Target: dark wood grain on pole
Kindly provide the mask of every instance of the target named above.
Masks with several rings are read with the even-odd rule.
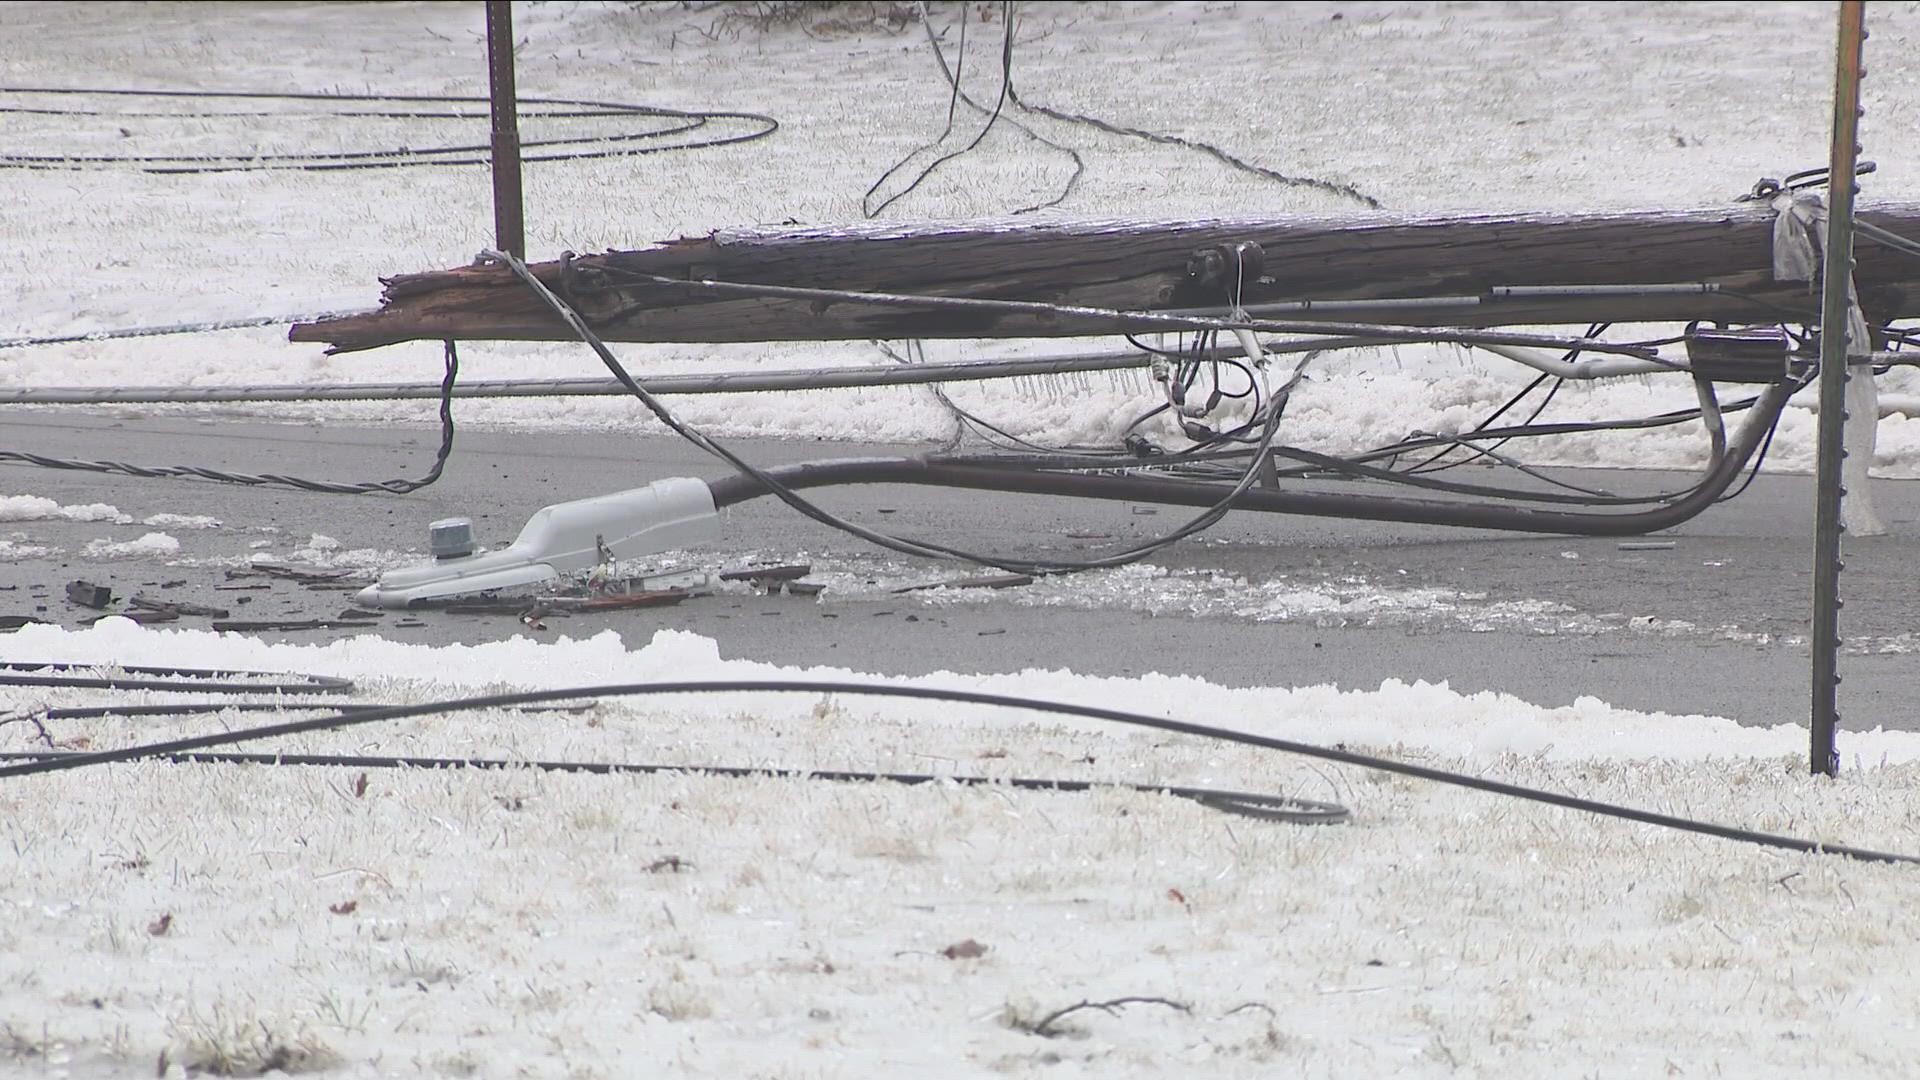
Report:
[[[1033,300],[1135,310],[1160,310],[1220,305],[1225,291],[1194,287],[1185,271],[1194,251],[1236,241],[1254,241],[1264,250],[1266,278],[1244,286],[1244,303],[1480,295],[1498,286],[1714,283],[1727,293],[1538,298],[1397,309],[1369,320],[1407,325],[1485,326],[1721,318],[1756,321],[1786,316],[1812,320],[1819,300],[1806,283],[1775,283],[1770,276],[1773,212],[1759,204],[1738,204],[1716,209],[1578,214],[1388,216],[1173,222],[993,223],[724,231],[640,250],[616,251],[533,266],[540,278],[576,305],[609,341],[705,342],[934,337],[1043,337],[1111,333],[1109,324],[1067,317],[946,311],[719,295],[686,285],[631,283],[623,274],[931,295]],[[386,278],[382,310],[294,327],[292,338],[357,350],[404,340],[445,338],[564,340],[572,336],[508,270],[484,265]],[[1864,303],[1878,317],[1920,314],[1920,262],[1876,247],[1863,250],[1859,277]],[[1888,206],[1861,216],[1896,232],[1920,237],[1920,206]]]
[[[486,0],[486,11],[491,127],[491,171],[493,186],[496,249],[524,258],[525,252],[520,140],[517,129],[517,93],[514,66],[514,45],[510,0]]]

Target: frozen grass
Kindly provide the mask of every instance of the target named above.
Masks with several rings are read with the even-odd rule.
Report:
[[[16,1064],[100,1077],[151,1069],[159,1053],[179,1067],[325,1069],[332,1075],[623,1076],[1152,1075],[1199,1067],[1223,1075],[1538,1075],[1597,1069],[1603,1074],[1900,1075],[1919,1049],[1911,871],[1761,851],[1390,777],[1172,738],[988,710],[827,698],[738,696],[603,704],[586,713],[445,716],[297,740],[285,749],[504,754],[673,763],[770,764],[1208,783],[1339,799],[1356,812],[1352,826],[1318,828],[1252,823],[1158,796],[648,777],[342,771],[140,765],[14,781],[0,788],[0,849],[11,857],[10,918],[0,922],[0,1003]],[[1396,753],[1424,763],[1713,819],[1872,845],[1911,846],[1916,735],[1861,736],[1868,760],[1835,783],[1803,776],[1796,732],[1618,712],[1592,701],[1559,711],[1429,686],[1224,690],[1191,678],[1097,679],[1041,672],[925,680],[1099,702]],[[833,677],[718,659],[710,641],[670,632],[631,652],[616,639],[429,649],[363,638],[315,648],[108,624],[82,633],[35,627],[6,639],[5,654],[254,665],[353,675],[387,701],[616,678]],[[248,719],[54,722],[55,739],[98,747]],[[1032,1030],[1060,1008],[1129,996],[1175,1002],[1079,1011]]]

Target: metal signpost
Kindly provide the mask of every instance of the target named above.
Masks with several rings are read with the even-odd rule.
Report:
[[[491,142],[491,167],[493,186],[496,248],[522,258],[525,254],[520,145],[517,129],[517,107],[514,68],[514,47],[510,0],[486,0],[486,21],[490,84]]]
[[[1813,583],[1812,688],[1810,766],[1815,773],[1836,774],[1839,762],[1834,740],[1837,721],[1839,580],[1841,569],[1841,503],[1846,491],[1842,485],[1844,402],[1850,356],[1870,352],[1870,341],[1850,342],[1854,229],[1853,220],[1857,165],[1864,28],[1864,0],[1844,0],[1840,7],[1829,188],[1828,226],[1822,276],[1815,558]]]

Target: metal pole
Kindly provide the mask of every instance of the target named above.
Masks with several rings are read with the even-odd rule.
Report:
[[[485,7],[489,65],[491,125],[491,169],[493,185],[496,248],[524,259],[525,253],[520,144],[517,128],[517,107],[513,52],[514,48],[510,0],[487,0]]]
[[[1810,767],[1814,773],[1837,774],[1839,763],[1836,747],[1838,663],[1842,521],[1841,506],[1845,491],[1842,482],[1844,404],[1849,354],[1869,352],[1870,342],[1849,342],[1852,304],[1853,218],[1860,111],[1860,87],[1864,33],[1864,0],[1844,0],[1840,7],[1829,184],[1828,221],[1823,271],[1816,505],[1815,561],[1813,579],[1812,678]]]

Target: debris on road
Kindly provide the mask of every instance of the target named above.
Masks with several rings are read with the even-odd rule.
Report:
[[[377,621],[368,620],[318,619],[304,620],[294,619],[250,621],[242,620],[217,621],[212,624],[212,629],[218,632],[238,632],[242,633],[288,631],[376,628],[380,625]]]
[[[113,593],[109,587],[82,580],[75,580],[66,585],[66,595],[71,602],[86,607],[103,610],[113,601]]]
[[[725,572],[717,575],[722,582],[748,582],[756,591],[770,595],[778,594],[784,591],[796,596],[816,596],[825,588],[824,584],[801,581],[812,569],[811,564],[785,564]]]
[[[812,569],[811,564],[785,564],[772,566],[752,567],[741,570],[725,572],[718,575],[721,581],[743,581],[754,583],[765,581],[787,581],[805,577]]]
[[[972,588],[999,589],[1029,585],[1035,580],[1030,575],[1016,574],[969,577],[910,585],[893,589],[894,593],[907,593],[942,588]]]
[[[584,599],[562,598],[544,598],[543,602],[552,604],[555,608],[580,611],[603,611],[633,608],[667,606],[677,604],[697,594],[689,590],[669,589],[610,594]]]
[[[225,577],[230,581],[243,578],[261,576],[293,581],[306,587],[320,589],[358,589],[358,585],[348,580],[356,571],[344,569],[301,568],[278,563],[256,562],[245,568],[230,569],[225,572]]]
[[[137,593],[129,602],[130,607],[158,612],[169,612],[177,616],[189,616],[222,619],[229,618],[231,613],[228,609],[195,604],[189,602],[157,599]]]

